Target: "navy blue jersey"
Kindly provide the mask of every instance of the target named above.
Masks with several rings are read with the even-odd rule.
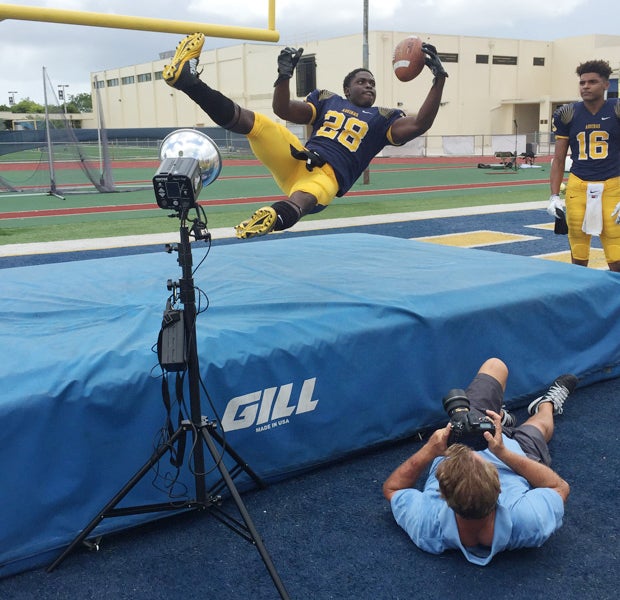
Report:
[[[620,101],[616,99],[607,99],[599,111],[594,116],[586,107],[582,101],[564,105],[557,109],[553,116],[553,131],[557,137],[569,139],[572,162],[571,173],[586,181],[604,181],[610,178],[620,176]]]
[[[404,115],[403,111],[396,109],[388,109],[376,107],[360,107],[340,96],[326,90],[313,90],[305,100],[313,107],[314,115],[311,124],[313,128],[311,136],[305,147],[318,153],[333,169],[339,185],[338,196],[343,196],[348,191],[379,151],[387,145],[393,144],[390,135],[390,128],[394,121]]]

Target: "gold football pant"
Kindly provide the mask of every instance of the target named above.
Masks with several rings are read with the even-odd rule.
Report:
[[[339,187],[333,170],[329,164],[319,167],[314,167],[312,171],[307,170],[305,161],[296,159],[291,154],[290,149],[291,145],[298,150],[302,150],[303,146],[298,138],[284,126],[259,113],[255,113],[255,122],[253,128],[247,136],[252,150],[256,157],[269,169],[281,190],[289,197],[296,191],[302,191],[313,195],[317,199],[318,205],[315,212],[329,205],[335,196]]]
[[[591,236],[582,231],[582,225],[586,210],[587,186],[590,182],[582,180],[571,173],[568,179],[566,191],[566,207],[568,230],[568,237],[572,255],[577,260],[585,261],[589,259],[591,240]],[[620,227],[611,216],[617,203],[620,202],[620,177],[604,180],[604,189],[602,199],[602,231],[600,235],[601,243],[608,263],[620,261]]]

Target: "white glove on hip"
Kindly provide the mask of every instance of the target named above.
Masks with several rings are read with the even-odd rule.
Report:
[[[611,215],[612,218],[615,217],[615,223],[619,225],[620,225],[620,201],[616,206],[614,210]]]

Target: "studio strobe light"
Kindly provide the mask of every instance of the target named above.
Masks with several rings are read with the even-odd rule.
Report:
[[[168,210],[180,210],[195,208],[198,196],[203,187],[207,186],[217,179],[221,170],[221,158],[218,147],[207,135],[193,129],[179,129],[168,135],[161,144],[160,153],[161,164],[153,179],[153,184],[157,202],[160,208]]]
[[[211,237],[207,229],[204,208],[196,202],[201,189],[214,181],[222,170],[219,150],[213,141],[203,133],[190,129],[180,129],[171,133],[163,140],[160,150],[161,165],[152,180],[157,203],[163,209],[174,210],[180,221],[180,243],[174,246],[166,245],[169,252],[176,251],[183,276],[177,281],[168,280],[167,287],[172,293],[166,304],[158,344],[158,354],[164,386],[168,391],[168,376],[175,375],[177,394],[187,385],[189,393],[189,408],[180,413],[178,429],[169,431],[167,439],[159,445],[149,459],[81,532],[61,555],[47,568],[48,572],[56,568],[72,550],[82,543],[87,544],[88,536],[104,518],[154,512],[177,511],[185,509],[208,509],[214,516],[257,548],[281,598],[287,600],[289,596],[256,529],[233,481],[234,476],[244,471],[260,488],[265,485],[248,465],[231,447],[217,430],[217,424],[202,414],[201,397],[201,381],[197,348],[196,316],[197,312],[191,244],[191,238],[211,243]],[[195,497],[184,500],[175,496],[166,502],[139,506],[121,507],[117,506],[167,453],[171,453],[171,461],[178,469],[183,463],[186,448],[191,448],[191,468],[194,475]],[[219,472],[222,479],[208,490],[206,485],[205,446]],[[219,492],[226,486],[242,519],[238,519],[219,508],[221,496]],[[235,462],[231,475],[223,460],[224,453]],[[189,210],[195,210],[196,216],[189,225]],[[169,406],[169,391],[164,394],[164,404]],[[185,443],[186,436],[192,436],[191,444]],[[185,403],[179,401],[180,410]]]

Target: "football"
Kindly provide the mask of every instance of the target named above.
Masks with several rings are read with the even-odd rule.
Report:
[[[396,76],[400,81],[407,82],[412,80],[420,74],[425,65],[425,60],[426,56],[422,50],[422,42],[420,38],[416,36],[411,36],[398,43],[394,49],[392,63],[394,72]]]

